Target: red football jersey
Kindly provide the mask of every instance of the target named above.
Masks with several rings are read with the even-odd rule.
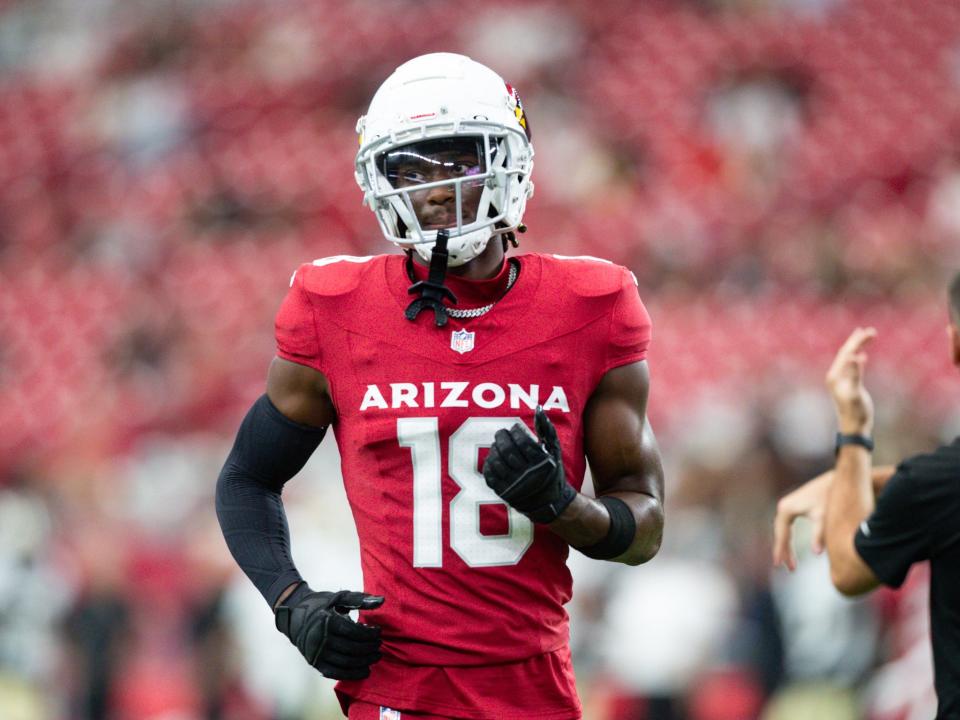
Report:
[[[521,268],[515,284],[487,314],[437,327],[429,310],[412,323],[403,314],[412,297],[403,255],[325,258],[299,267],[275,322],[279,357],[320,370],[326,376],[338,418],[333,427],[342,459],[343,478],[359,536],[365,592],[386,596],[382,608],[364,614],[363,621],[382,627],[385,659],[409,665],[474,666],[515,662],[564,647],[569,640],[565,605],[572,593],[565,541],[504,504],[487,486],[480,470],[495,431],[521,421],[532,430],[535,407],[541,403],[558,431],[568,482],[579,489],[585,472],[582,413],[598,381],[610,368],[644,359],[652,330],[632,272],[598,259],[526,254],[515,257]]]

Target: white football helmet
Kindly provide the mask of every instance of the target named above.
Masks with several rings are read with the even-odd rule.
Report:
[[[513,231],[520,225],[527,199],[533,195],[532,172],[534,151],[529,138],[529,128],[517,92],[493,71],[461,54],[437,53],[416,57],[397,68],[376,92],[365,115],[357,123],[360,145],[355,164],[355,177],[364,194],[364,203],[374,211],[385,238],[405,248],[412,247],[428,262],[439,230],[447,227],[449,266],[461,265],[481,254],[492,236]],[[410,195],[443,188],[455,206],[440,218],[421,223]],[[441,179],[429,180],[439,174],[398,170],[398,164],[412,158],[423,167],[446,170]],[[476,157],[469,163],[449,160],[449,154],[466,146]],[[436,159],[443,148],[447,148],[444,159]]]

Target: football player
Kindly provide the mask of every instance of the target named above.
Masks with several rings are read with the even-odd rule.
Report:
[[[571,578],[565,563],[570,547],[592,558],[637,565],[657,554],[663,530],[663,475],[658,448],[646,415],[649,381],[646,355],[652,327],[631,272],[605,260],[511,253],[533,185],[530,127],[517,92],[490,69],[463,56],[441,53],[418,57],[400,66],[380,87],[358,125],[357,180],[385,238],[403,249],[402,254],[323,258],[297,268],[276,320],[277,354],[268,373],[266,390],[246,415],[217,484],[217,512],[228,545],[235,558],[275,611],[276,625],[322,675],[340,680],[337,693],[348,718],[512,718],[564,720],[580,717],[563,606],[571,597]],[[364,591],[318,591],[302,579],[292,561],[281,490],[317,447],[329,426],[337,437],[345,486],[360,539]],[[589,461],[596,498],[579,492]]]

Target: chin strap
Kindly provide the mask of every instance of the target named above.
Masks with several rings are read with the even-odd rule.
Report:
[[[502,233],[503,250],[507,251],[508,244],[513,246],[514,249],[519,248],[519,241],[514,231]],[[521,222],[516,229],[516,233],[525,233],[527,230],[527,226]]]
[[[437,233],[436,241],[432,250],[428,277],[427,281],[418,281],[408,288],[408,294],[421,294],[410,303],[405,312],[406,318],[411,321],[415,320],[422,310],[433,309],[436,327],[442,327],[448,322],[447,310],[443,304],[443,298],[449,299],[452,304],[457,304],[457,299],[450,289],[443,284],[448,264],[448,254],[447,247],[449,232],[445,229],[440,229]]]

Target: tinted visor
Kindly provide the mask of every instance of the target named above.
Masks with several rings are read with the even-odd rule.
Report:
[[[380,170],[394,189],[413,187],[427,183],[483,175],[486,171],[486,161],[483,138],[479,136],[460,136],[448,138],[432,139],[404,145],[385,152],[377,159]]]

